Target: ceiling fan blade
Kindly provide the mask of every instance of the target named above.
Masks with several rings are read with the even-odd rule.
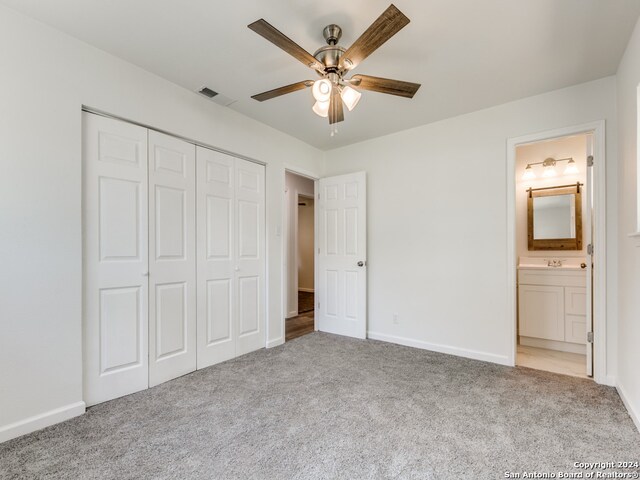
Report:
[[[261,102],[283,95],[297,91],[309,87],[313,85],[313,81],[307,80],[281,87],[254,95],[251,98]]]
[[[411,21],[396,7],[392,4],[384,11],[354,43],[350,46],[340,60],[340,67],[349,70],[355,67]]]
[[[377,77],[357,74],[353,76],[350,80],[351,85],[359,89],[367,90],[404,97],[408,98],[412,98],[421,86],[420,84],[391,79]]]
[[[330,124],[341,122],[344,120],[344,116],[342,100],[338,88],[333,88],[332,93],[330,98],[330,102],[328,115]]]
[[[314,69],[319,69],[323,67],[312,55],[263,19],[260,19],[248,25],[248,28],[254,31],[298,60],[307,66]]]

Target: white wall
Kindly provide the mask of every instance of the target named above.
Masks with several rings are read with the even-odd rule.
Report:
[[[528,98],[346,147],[327,154],[326,173],[330,175],[365,170],[368,178],[368,331],[372,337],[498,362],[506,362],[514,340],[508,335],[514,320],[508,310],[507,265],[507,192],[506,143],[508,138],[605,119],[607,123],[608,201],[608,235],[610,260],[615,259],[616,226],[616,138],[615,77],[604,79]],[[615,264],[613,260],[608,275],[609,297],[609,331],[615,333]],[[606,373],[614,374],[615,363],[609,357]],[[398,325],[393,324],[393,313],[400,315]],[[610,357],[616,352],[610,347]]]
[[[267,187],[268,301],[269,326],[267,338],[272,345],[282,342],[282,238],[279,234],[283,221],[284,164],[298,166],[306,171],[321,172],[322,152],[271,128],[213,103],[193,93],[39,23],[0,7],[0,63],[3,72],[0,93],[0,263],[2,271],[0,278],[0,440],[77,413],[82,397],[81,320],[82,293],[81,208],[81,105],[86,105],[266,162]]]
[[[302,195],[314,197],[314,181],[309,178],[298,175],[287,171],[285,175],[285,185],[286,239],[287,241],[285,246],[286,254],[285,276],[286,306],[286,319],[298,315],[298,300],[297,261],[297,247],[298,195]]]
[[[298,289],[306,291],[314,291],[314,198],[309,198],[299,197],[299,203],[303,202],[305,205],[298,205]]]
[[[619,204],[619,234],[618,238],[619,258],[619,288],[617,300],[619,304],[618,367],[618,387],[640,430],[640,349],[638,345],[640,338],[640,253],[640,237],[629,237],[629,235],[640,230],[638,223],[638,121],[638,95],[637,90],[640,83],[640,21],[636,27],[621,63],[617,75],[617,97],[619,132],[619,182],[618,186]]]
[[[515,170],[516,188],[516,250],[518,257],[569,257],[586,256],[586,242],[583,242],[583,248],[579,251],[528,251],[527,196],[527,189],[563,185],[574,184],[579,181],[584,184],[586,183],[586,169],[587,135],[575,135],[558,139],[519,146],[516,150],[516,166]],[[563,162],[557,164],[556,169],[559,175],[555,177],[545,178],[541,176],[543,170],[541,165],[531,167],[535,170],[537,178],[523,181],[522,176],[527,164],[543,161],[549,157],[557,159],[566,158],[573,158],[578,169],[578,174],[564,175],[563,171],[567,163]],[[586,212],[586,195],[582,194],[582,213]]]

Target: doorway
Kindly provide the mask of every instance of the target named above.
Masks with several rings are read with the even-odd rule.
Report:
[[[315,184],[314,180],[292,172],[286,171],[285,176],[286,225],[285,264],[286,277],[285,300],[286,307],[285,330],[285,341],[289,341],[315,331]]]
[[[512,301],[514,346],[511,359],[515,365],[580,377],[590,377],[605,384],[605,365],[604,268],[604,184],[602,176],[604,169],[604,127],[602,123],[588,125],[512,139],[508,141],[510,194],[509,201],[509,259],[510,287],[513,293]]]

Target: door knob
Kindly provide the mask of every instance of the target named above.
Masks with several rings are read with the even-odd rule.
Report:
[[[362,261],[360,261],[356,264],[360,267],[363,267],[364,266],[364,262]]]

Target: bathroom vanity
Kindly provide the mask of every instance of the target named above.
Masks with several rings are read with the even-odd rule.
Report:
[[[521,345],[585,354],[586,336],[586,315],[587,301],[586,288],[587,284],[585,258],[579,257],[565,259],[521,257],[518,268],[518,334]]]

